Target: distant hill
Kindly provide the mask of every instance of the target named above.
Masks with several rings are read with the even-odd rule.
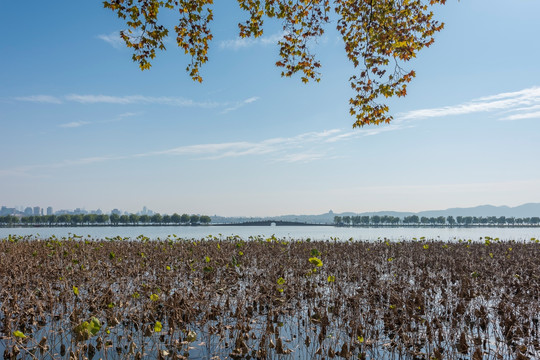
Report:
[[[479,217],[496,216],[500,217],[501,216],[521,218],[527,217],[540,216],[540,203],[528,203],[516,207],[500,206],[485,205],[469,208],[453,208],[445,210],[424,211],[416,214],[420,216],[432,217],[454,215],[452,216],[475,216]]]
[[[500,216],[520,218],[540,216],[540,203],[528,203],[516,207],[484,205],[467,208],[451,208],[444,210],[433,210],[417,212],[407,212],[385,211],[357,213],[352,212],[336,213],[330,211],[327,213],[315,215],[285,215],[270,217],[224,217],[215,215],[211,217],[214,224],[225,223],[237,223],[249,221],[277,220],[284,221],[303,222],[317,224],[333,224],[335,216],[370,216],[377,215],[382,216],[387,215],[402,218],[406,216],[415,215],[428,217],[451,216],[478,216],[476,217]]]

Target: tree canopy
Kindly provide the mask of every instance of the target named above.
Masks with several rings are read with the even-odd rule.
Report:
[[[333,11],[337,19],[336,26],[344,42],[346,54],[356,71],[350,78],[350,84],[355,93],[350,99],[350,114],[356,118],[353,127],[375,124],[388,123],[393,119],[383,99],[395,96],[401,97],[407,94],[407,85],[415,76],[414,70],[405,70],[402,64],[415,57],[420,50],[434,43],[434,34],[442,29],[444,24],[434,20],[433,5],[444,4],[447,0],[332,0],[242,0],[238,0],[239,5],[248,15],[246,21],[238,24],[240,38],[261,37],[265,18],[274,18],[283,22],[284,37],[278,41],[280,60],[275,64],[282,69],[281,76],[288,77],[300,73],[302,82],[319,81],[321,64],[310,50],[309,44],[324,33],[324,26],[330,22]],[[160,22],[159,14],[163,8],[177,12],[179,19],[174,29],[177,44],[191,57],[191,62],[186,69],[193,80],[202,82],[200,67],[207,62],[209,45],[213,37],[210,27],[213,16],[212,8],[213,0],[105,0],[102,4],[126,22],[127,30],[120,33],[127,46],[133,49],[133,61],[137,62],[142,70],[149,69],[158,49],[165,50],[164,40],[169,34],[169,29]]]

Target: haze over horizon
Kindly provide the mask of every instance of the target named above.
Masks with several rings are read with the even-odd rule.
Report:
[[[167,52],[159,52],[150,71],[141,72],[118,37],[122,23],[98,3],[65,1],[31,3],[9,2],[3,4],[0,26],[6,36],[0,44],[2,55],[0,71],[0,124],[3,155],[0,161],[0,206],[51,206],[55,209],[120,209],[135,213],[145,206],[159,213],[183,212],[227,216],[269,216],[334,212],[419,211],[483,205],[510,206],[540,202],[540,176],[538,136],[540,132],[540,43],[536,40],[540,2],[520,0],[509,3],[501,1],[450,2],[437,10],[436,16],[447,25],[435,38],[435,43],[408,66],[417,72],[405,98],[388,101],[395,119],[391,124],[351,129],[354,119],[348,115],[349,77],[354,74],[332,23],[314,49],[322,64],[322,82],[303,86],[299,78],[282,79],[274,66],[279,50],[275,44],[282,34],[279,23],[267,22],[264,36],[256,40],[237,39],[237,24],[244,16],[236,4],[216,3],[209,63],[202,68],[203,84],[193,83],[183,69],[189,61],[171,40]]]

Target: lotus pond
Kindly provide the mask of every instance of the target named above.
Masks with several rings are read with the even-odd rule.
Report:
[[[427,239],[393,242],[384,239],[377,241],[314,241],[256,237],[246,241],[239,237],[183,239],[174,236],[154,241],[142,236],[132,240],[120,238],[99,239],[77,237],[39,239],[10,236],[0,240],[0,355],[7,359],[122,359],[126,358],[191,359],[459,359],[540,359],[540,245],[538,240],[512,241],[484,238],[482,242],[461,241],[449,242]]]

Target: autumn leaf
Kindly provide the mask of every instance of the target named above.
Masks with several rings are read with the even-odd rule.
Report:
[[[238,6],[248,14],[247,20],[238,24],[240,38],[259,37],[263,34],[264,18],[275,18],[281,20],[284,36],[277,42],[280,60],[274,64],[282,69],[281,76],[290,77],[299,74],[301,82],[320,81],[321,77],[319,70],[321,64],[310,50],[310,46],[325,33],[325,26],[329,23],[332,10],[337,18],[336,27],[343,41],[346,55],[355,68],[356,75],[351,76],[350,85],[354,93],[349,101],[350,105],[349,113],[356,118],[353,128],[371,124],[377,125],[392,122],[388,106],[380,101],[394,96],[402,97],[407,95],[407,85],[416,75],[414,71],[406,71],[402,65],[416,57],[418,52],[434,43],[434,34],[442,30],[445,25],[434,19],[433,6],[445,4],[445,0],[358,1],[333,0],[332,6],[329,0],[317,0],[293,2],[285,0],[238,0]],[[161,7],[173,11],[178,18],[176,26],[172,29],[175,33],[177,45],[192,59],[186,69],[191,79],[199,83],[204,81],[199,69],[207,62],[210,43],[213,38],[210,25],[213,20],[212,0],[140,0],[136,2],[120,0],[105,0],[102,6],[112,11],[125,22],[129,30],[121,32],[121,37],[128,48],[133,49],[132,59],[143,71],[151,68],[151,62],[156,56],[156,50],[165,50],[165,40],[169,34],[169,29],[158,20]]]

